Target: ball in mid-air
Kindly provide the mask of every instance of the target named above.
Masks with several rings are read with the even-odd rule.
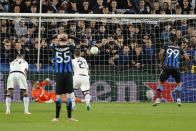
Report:
[[[96,55],[99,53],[99,49],[97,47],[93,46],[92,48],[91,46],[90,52],[91,54]]]
[[[147,89],[146,94],[147,99],[152,100],[154,98],[155,94],[153,90],[148,90]]]

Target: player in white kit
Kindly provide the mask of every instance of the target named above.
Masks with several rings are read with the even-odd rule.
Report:
[[[24,109],[24,114],[31,114],[28,110],[29,100],[28,93],[27,82],[26,77],[28,69],[28,63],[23,59],[23,55],[19,54],[18,54],[15,60],[13,60],[10,64],[10,70],[7,82],[7,86],[6,103],[6,112],[5,114],[9,115],[10,113],[11,97],[13,88],[16,86],[19,86],[23,93]]]
[[[86,103],[87,110],[90,111],[90,100],[91,98],[89,90],[90,90],[90,86],[89,75],[90,71],[89,73],[89,68],[86,60],[82,57],[81,58],[80,51],[79,49],[75,49],[74,52],[74,59],[72,60],[72,64],[74,73],[73,80],[73,87],[74,89],[78,89],[80,88],[84,95]],[[72,108],[74,111],[75,107],[75,96],[73,92],[72,94]]]

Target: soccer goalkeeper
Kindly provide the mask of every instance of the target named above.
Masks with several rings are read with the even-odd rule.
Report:
[[[56,102],[56,93],[54,92],[48,92],[42,88],[44,86],[48,84],[49,82],[49,81],[48,77],[45,81],[41,82],[37,81],[39,80],[34,80],[32,83],[33,87],[31,91],[31,95],[37,102],[42,103],[52,103]],[[82,102],[82,101],[80,98],[76,98],[75,101],[78,102]],[[64,98],[63,100],[62,98],[62,102],[66,102],[66,98]]]

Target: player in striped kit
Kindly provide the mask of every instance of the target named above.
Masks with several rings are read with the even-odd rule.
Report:
[[[90,86],[89,75],[90,71],[89,73],[89,68],[87,62],[84,58],[80,56],[80,51],[79,49],[75,49],[74,52],[74,59],[72,60],[72,64],[74,73],[73,80],[73,88],[76,89],[80,88],[83,93],[85,97],[86,105],[88,111],[90,111],[90,100],[91,98],[89,90],[90,90]],[[75,96],[73,92],[72,94],[72,106],[73,106],[72,108],[74,111],[75,107],[75,100],[74,102]]]
[[[174,78],[177,84],[176,91],[177,89],[177,102],[178,106],[181,106],[181,98],[180,100],[182,89],[181,84],[180,79],[181,81],[180,70],[180,57],[182,56],[185,58],[186,66],[184,66],[184,70],[187,70],[187,67],[189,62],[189,58],[187,54],[177,45],[176,44],[176,37],[175,35],[171,35],[170,38],[170,44],[166,46],[162,49],[160,51],[159,56],[160,62],[160,66],[162,69],[159,79],[159,83],[157,89],[157,98],[153,106],[158,106],[156,105],[160,103],[160,98],[162,90],[163,90],[162,85],[164,82],[164,81],[168,79],[170,75]]]
[[[28,64],[23,58],[23,55],[19,54],[18,54],[15,60],[10,63],[10,71],[7,82],[7,86],[6,103],[6,113],[4,114],[9,115],[10,113],[11,97],[13,88],[16,86],[19,86],[23,93],[24,109],[24,114],[28,114],[27,115],[31,114],[28,110],[29,102],[29,98],[27,93],[28,93],[27,83],[26,76],[27,78]]]
[[[67,113],[68,115],[67,120],[70,121],[79,121],[73,118],[72,117],[72,107],[71,94],[73,91],[73,80],[72,59],[72,55],[71,51],[72,51],[75,45],[74,44],[70,44],[70,42],[67,34],[60,34],[59,36],[58,34],[59,43],[58,45],[54,47],[55,57],[55,63],[56,81],[56,97],[57,95],[56,102],[56,117],[51,121],[59,121],[59,117],[61,106],[62,101],[62,97],[60,97],[64,94],[66,94],[67,100],[66,104],[67,106]]]

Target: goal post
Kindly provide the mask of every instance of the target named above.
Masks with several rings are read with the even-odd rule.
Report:
[[[1,52],[0,81],[0,101],[5,101],[5,95],[7,82],[7,78],[9,73],[9,63],[17,53],[21,53],[25,54],[25,58],[29,64],[28,82],[29,96],[32,87],[31,80],[37,80],[42,81],[50,77],[50,83],[44,88],[48,91],[55,91],[56,85],[56,77],[54,69],[52,46],[58,43],[57,35],[63,33],[68,34],[70,43],[75,43],[76,47],[81,49],[82,56],[86,58],[90,66],[91,72],[91,87],[92,101],[97,102],[128,102],[153,101],[156,96],[156,89],[160,72],[158,56],[159,50],[168,44],[170,35],[174,33],[177,37],[177,44],[182,47],[184,51],[188,54],[191,60],[189,64],[188,71],[181,70],[181,78],[183,90],[182,93],[182,102],[196,102],[196,75],[194,70],[196,62],[196,15],[148,15],[134,14],[135,15],[125,14],[67,14],[17,13],[0,13],[0,25],[1,29],[0,40],[1,44],[0,48]],[[171,102],[176,101],[176,85],[173,78],[169,78],[169,80],[164,83],[162,96],[162,101]],[[17,86],[13,94],[14,101],[20,101],[20,92]],[[90,54],[90,48],[97,45],[99,52],[97,55]],[[75,90],[76,96],[83,98],[81,90]],[[182,59],[181,66],[185,65]]]

